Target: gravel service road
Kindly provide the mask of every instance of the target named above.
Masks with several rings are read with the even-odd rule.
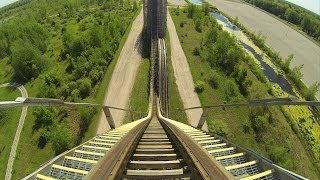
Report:
[[[112,106],[122,108],[128,108],[129,99],[135,80],[138,68],[142,59],[140,52],[140,48],[141,36],[143,25],[143,11],[141,11],[133,23],[127,39],[122,49],[108,86],[108,89],[105,96],[104,105]],[[110,127],[106,119],[105,115],[102,110],[97,130],[97,134],[105,133]],[[126,112],[119,110],[111,110],[111,114],[115,122],[116,127],[121,125]]]
[[[234,1],[218,0],[207,0],[211,3],[217,7],[218,9],[234,18],[238,17],[239,21],[252,32],[259,33],[266,37],[266,44],[276,51],[281,53],[280,54],[283,58],[287,58],[288,55],[292,54],[294,55],[294,59],[292,63],[292,67],[296,66],[303,65],[302,74],[303,72],[303,81],[309,86],[316,82],[320,82],[320,47],[309,39],[276,18],[263,11],[259,9],[243,3]],[[316,98],[320,99],[320,93],[319,91]]]
[[[168,12],[167,19],[167,26],[169,33],[171,53],[171,59],[177,86],[178,86],[178,90],[184,106],[184,108],[195,107],[201,105],[199,98],[197,94],[194,90],[193,78],[190,70],[188,62],[179,40],[174,23],[169,13]],[[187,117],[188,117],[188,121],[192,126],[196,127],[200,119],[202,113],[202,109],[194,109],[186,111]],[[205,123],[203,127],[204,130],[207,130],[207,124]]]

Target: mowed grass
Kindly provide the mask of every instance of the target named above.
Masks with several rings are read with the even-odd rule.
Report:
[[[16,130],[19,120],[21,112],[21,108],[17,107],[17,108],[0,109],[0,179],[4,179],[8,160],[11,149],[11,145],[12,145]],[[5,87],[4,88],[0,88],[0,101],[11,101],[20,96],[20,95],[19,91],[15,88],[11,88]]]
[[[281,110],[277,107],[268,108],[269,113],[272,117],[272,121],[267,122],[265,129],[259,132],[259,137],[251,127],[255,125],[250,121],[250,116],[251,112],[257,110],[252,108],[242,107],[237,108],[226,108],[228,109],[217,108],[210,111],[207,121],[210,132],[218,134],[239,145],[253,150],[266,157],[271,159],[279,165],[312,179],[316,179],[319,177],[310,157],[305,148],[297,136],[292,130]],[[218,89],[213,89],[206,80],[206,76],[212,69],[209,64],[200,57],[193,54],[194,47],[200,47],[201,40],[205,37],[205,30],[201,34],[195,30],[193,20],[188,18],[186,13],[175,14],[171,12],[172,17],[175,24],[180,41],[189,63],[194,82],[201,81],[205,82],[203,92],[198,94],[202,105],[220,104],[225,102],[226,96],[223,82]],[[251,71],[246,63],[242,61],[241,65],[247,68],[248,72],[248,77],[253,83],[250,88],[250,99],[257,97],[263,97],[267,98],[271,97],[268,93],[268,89],[265,84],[261,83]],[[222,82],[230,78],[228,77],[222,77]],[[247,99],[241,96],[239,101],[244,101]],[[184,27],[180,26],[181,22],[184,22]]]
[[[149,77],[150,71],[150,60],[148,59],[142,59],[138,69],[133,88],[130,96],[129,103],[129,110],[133,111],[127,113],[125,118],[124,123],[127,123],[147,116],[148,112],[149,98],[149,85],[150,75]]]

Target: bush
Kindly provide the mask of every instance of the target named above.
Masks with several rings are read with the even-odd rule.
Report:
[[[53,123],[57,121],[56,118],[57,118],[57,114],[53,109],[46,107],[36,107],[33,113],[34,117],[35,115],[35,120],[34,129],[45,128],[49,128]]]
[[[225,90],[224,88],[225,93],[225,97],[226,101],[229,101],[227,102],[232,101],[230,100],[236,97],[238,97],[239,93],[239,90],[235,82],[231,80],[230,81],[229,79],[225,81],[225,86],[224,84],[225,88],[224,86]]]
[[[202,23],[200,18],[197,18],[195,21],[195,30],[200,33],[202,32]]]
[[[211,70],[207,76],[206,79],[211,87],[215,89],[217,89],[219,86],[220,81],[221,77],[220,77],[219,73],[214,70]]]
[[[47,131],[46,134],[47,139],[51,142],[54,150],[56,154],[59,154],[67,150],[71,147],[73,146],[72,136],[68,126],[67,124],[56,124],[51,131]]]
[[[304,93],[305,95],[306,100],[309,101],[315,100],[315,97],[319,89],[320,85],[320,83],[316,83],[312,84],[309,88],[306,89]]]
[[[265,116],[264,116],[256,115],[258,116],[251,117],[251,124],[252,128],[255,132],[256,134],[260,134],[266,129],[268,122],[269,118]]]
[[[205,83],[202,81],[198,80],[195,84],[195,92],[200,93],[202,93],[204,90]]]
[[[88,96],[89,96],[89,95],[91,91],[91,80],[88,78],[83,78],[85,79],[81,79],[77,81],[78,88],[79,90],[79,94],[82,99],[83,99]]]
[[[252,83],[251,81],[247,79],[247,70],[242,68],[240,70],[240,68],[234,73],[234,77],[235,79],[237,84],[238,84],[240,92],[243,96],[248,96],[249,92],[249,87],[250,87]]]

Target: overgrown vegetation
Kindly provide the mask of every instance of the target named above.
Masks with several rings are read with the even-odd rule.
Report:
[[[251,57],[245,53],[243,49],[239,46],[235,38],[223,31],[214,18],[206,15],[207,6],[197,7],[190,4],[187,8],[181,9],[172,9],[171,13],[176,26],[180,41],[188,60],[195,83],[203,81],[203,90],[198,94],[202,105],[220,104],[226,102],[237,102],[253,99],[272,98],[273,94],[270,90],[271,84],[264,76]],[[238,107],[236,108],[219,108],[215,109],[210,112],[207,120],[209,131],[223,136],[232,141],[237,143],[242,146],[253,149],[271,159],[277,164],[311,178],[317,178],[319,173],[316,166],[312,163],[319,161],[309,154],[309,149],[307,145],[299,140],[299,136],[292,130],[291,126],[288,122],[286,116],[281,109],[277,107],[255,108]],[[196,29],[196,23],[200,23]]]
[[[115,57],[122,39],[139,8],[137,2],[129,1],[116,1],[112,0],[106,1],[88,1],[82,0],[78,1],[70,0],[66,1],[60,0],[49,1],[43,0],[33,0],[16,3],[0,10],[1,23],[0,30],[0,64],[5,66],[6,71],[0,73],[1,82],[5,79],[25,84],[30,96],[37,97],[59,98],[68,101],[100,101],[100,86],[106,84],[108,76],[104,76],[110,64]],[[58,108],[30,108],[28,114],[21,141],[18,148],[19,153],[14,166],[18,168],[27,163],[30,164],[30,168],[14,173],[14,178],[20,178],[31,172],[42,163],[54,155],[68,149],[81,142],[91,127],[92,121],[97,115],[97,109],[85,108],[72,109]],[[31,159],[26,154],[31,153],[30,149],[38,153],[39,158]]]
[[[281,0],[245,0],[245,1],[258,7],[262,9],[279,17],[284,20],[293,24],[299,27],[300,29],[313,38],[317,41],[320,42],[320,16],[316,14],[298,6],[288,2]]]

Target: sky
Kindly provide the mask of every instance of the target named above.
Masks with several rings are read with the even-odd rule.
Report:
[[[320,15],[320,0],[285,0],[288,1],[303,7]],[[0,0],[0,7],[2,7],[16,1],[18,0]]]
[[[10,4],[18,0],[0,0],[0,7],[2,7],[6,5]]]
[[[320,0],[285,0],[287,1],[295,4],[305,8],[316,13],[320,15]]]

